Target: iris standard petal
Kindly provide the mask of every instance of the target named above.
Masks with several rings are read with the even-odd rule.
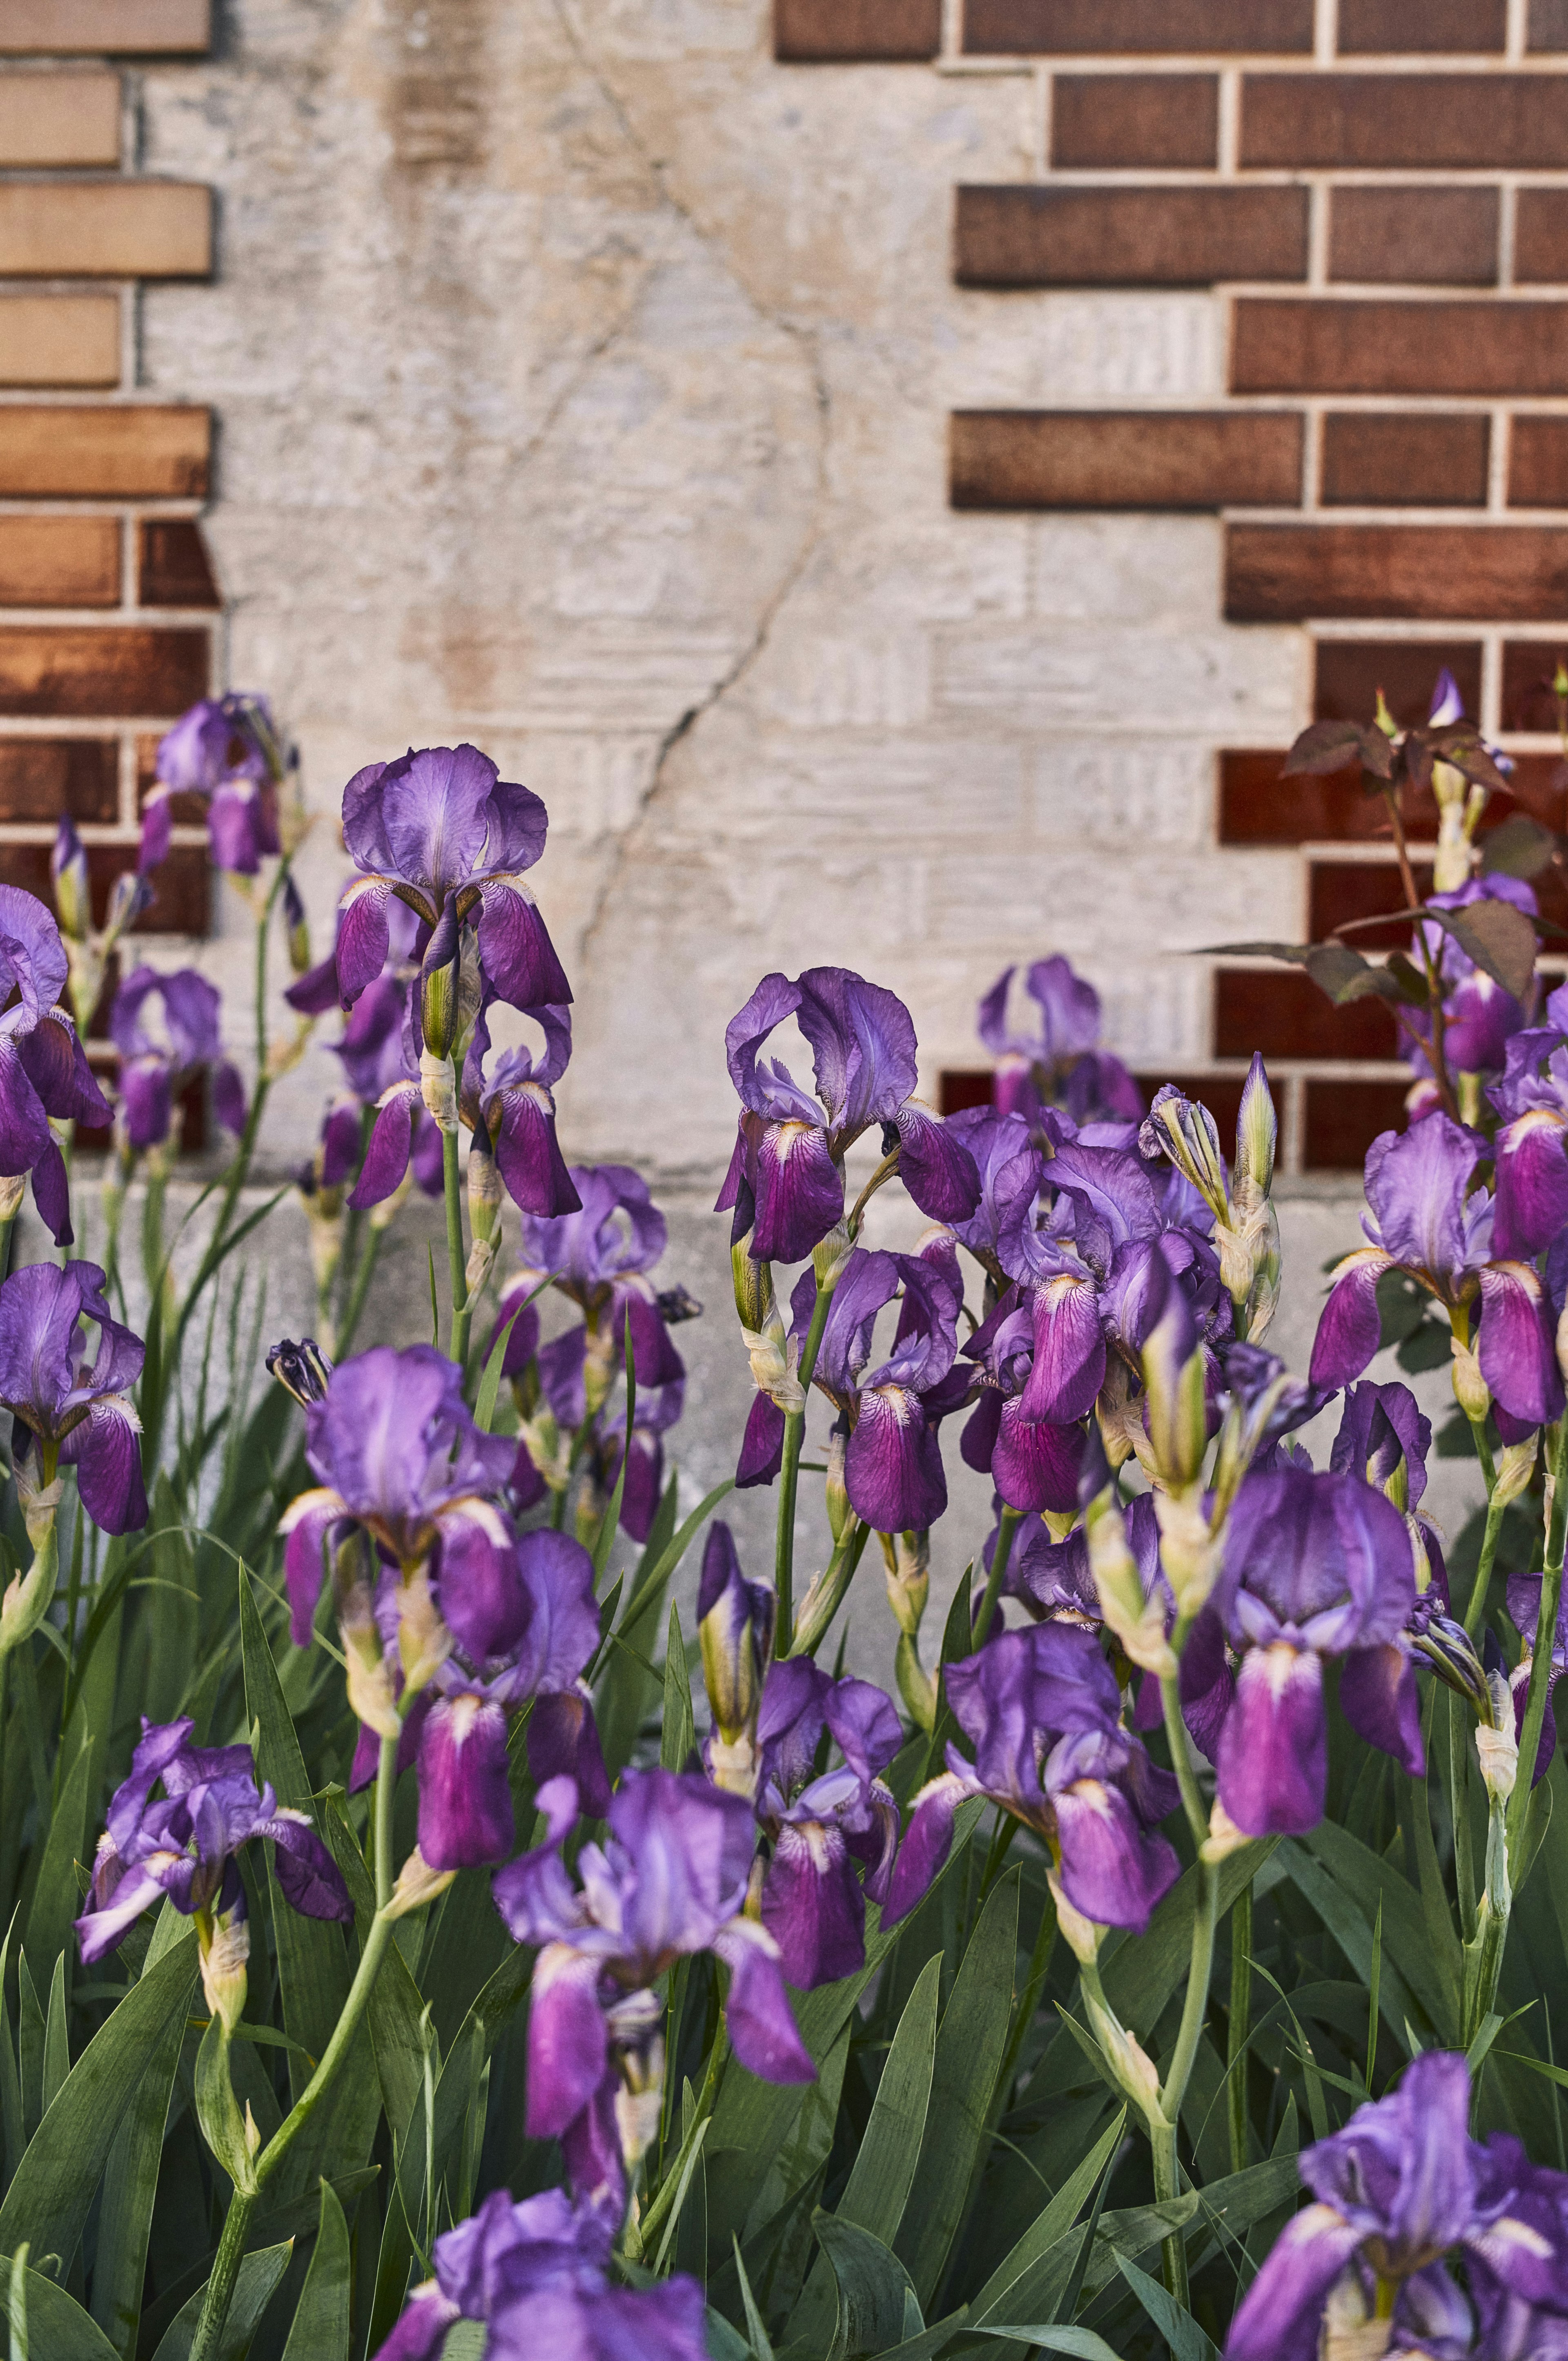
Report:
[[[1339,1264],[1316,1331],[1310,1367],[1310,1380],[1315,1386],[1340,1387],[1360,1376],[1378,1348],[1382,1326],[1376,1301],[1377,1283],[1386,1270],[1391,1267],[1390,1256],[1380,1249],[1368,1247],[1354,1251]]]
[[[506,1713],[499,1705],[469,1692],[438,1699],[428,1715],[420,1744],[418,1849],[428,1866],[437,1872],[503,1862],[513,1849],[515,1829],[509,1778]]]
[[[1493,1394],[1512,1417],[1539,1427],[1557,1420],[1564,1407],[1564,1393],[1555,1349],[1554,1324],[1540,1279],[1529,1264],[1514,1261],[1490,1262],[1481,1272],[1482,1316],[1478,1351],[1481,1372]]]
[[[347,1202],[351,1211],[365,1211],[394,1193],[407,1173],[411,1149],[415,1115],[422,1104],[419,1086],[414,1083],[395,1084],[381,1103],[357,1182]]]
[[[1217,1763],[1219,1799],[1234,1822],[1248,1835],[1305,1834],[1322,1818],[1327,1774],[1326,1730],[1321,1661],[1314,1652],[1280,1641],[1245,1651],[1237,1674],[1235,1695],[1220,1739]]]

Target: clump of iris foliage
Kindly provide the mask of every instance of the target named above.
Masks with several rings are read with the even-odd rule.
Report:
[[[1000,979],[980,1005],[993,1099],[944,1123],[918,1101],[916,1030],[895,994],[838,967],[764,975],[725,1037],[740,1122],[719,1202],[755,1395],[729,1482],[693,1502],[664,1463],[686,1376],[674,1331],[701,1309],[662,1267],[666,1225],[635,1170],[567,1164],[556,1130],[574,998],[527,877],[545,851],[545,808],[473,747],[427,749],[359,771],[342,797],[352,880],[318,965],[291,872],[305,826],[288,742],[258,697],[203,703],[164,740],[139,857],[99,913],[69,823],[54,852],[54,907],[0,887],[0,1215],[9,1261],[26,1182],[56,1249],[0,1286],[0,1394],[14,1420],[0,1549],[0,2220],[12,2355],[34,2361],[828,2360],[974,2355],[1530,2361],[1568,2352],[1568,2185],[1562,2120],[1568,1833],[1551,1690],[1567,1658],[1563,1312],[1568,1283],[1568,1002],[1530,879],[1560,859],[1443,684],[1426,728],[1321,726],[1298,743],[1297,770],[1356,765],[1382,808],[1410,907],[1408,949],[1374,962],[1347,943],[1240,948],[1299,962],[1335,1000],[1379,994],[1405,1031],[1409,1118],[1367,1157],[1365,1239],[1335,1268],[1305,1374],[1267,1350],[1280,1282],[1274,1102],[1255,1059],[1228,1160],[1209,1112],[1168,1087],[1151,1104],[1099,1040],[1099,1002],[1058,957]],[[256,914],[256,1000],[236,1064],[208,983],[132,961],[173,828],[195,820]],[[444,1202],[447,1248],[430,1344],[355,1350],[378,1256],[413,1186]],[[273,1082],[324,1049],[339,1079],[311,1161],[272,1199],[248,1189]],[[318,1304],[312,1338],[270,1336],[251,1279],[259,1227],[292,1189],[308,1214]],[[234,1145],[182,1225],[167,1191],[179,1128],[203,1102]],[[897,1695],[844,1672],[844,1616],[886,1592]],[[719,1509],[732,1487],[767,1489],[778,1509],[772,1564],[743,1564]],[[1448,1543],[1421,1509],[1433,1452],[1470,1462],[1475,1515]],[[861,1244],[868,1205],[896,1184],[930,1222],[913,1253]],[[1436,1436],[1402,1378],[1365,1374],[1382,1347],[1408,1372],[1452,1368],[1454,1401]],[[103,1263],[75,1254],[71,1189],[102,1144]],[[944,1453],[992,1483],[991,1531],[952,1532]],[[828,1549],[796,1555],[802,1483],[823,1482]],[[934,1536],[960,1576],[940,1630],[927,1616]],[[82,1043],[104,1026],[117,1055],[111,1104]],[[768,1045],[788,1025],[807,1045],[807,1083]],[[1406,836],[1426,824],[1434,877],[1422,899]],[[1313,1466],[1299,1432],[1328,1411],[1329,1466]],[[688,1631],[671,1587],[689,1556],[699,1581]],[[285,957],[289,1027],[268,1030]]]

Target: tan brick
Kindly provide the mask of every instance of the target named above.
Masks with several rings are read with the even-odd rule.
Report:
[[[1297,621],[1311,618],[1395,617],[1438,620],[1483,618],[1503,620],[1551,621],[1568,610],[1568,530],[1545,527],[1239,524],[1226,528],[1225,613],[1234,621]]]
[[[11,404],[0,411],[0,497],[202,497],[207,489],[211,413],[197,406],[137,404],[98,406]]]
[[[205,276],[211,269],[211,193],[205,187],[174,182],[128,180],[93,182],[18,181],[0,183],[0,274],[14,276],[62,275],[168,278]]]
[[[208,691],[211,642],[206,629],[104,626],[93,627],[0,626],[0,713],[20,717],[91,719],[127,717],[176,718]]]
[[[121,375],[120,302],[117,294],[0,294],[0,387],[113,387]]]
[[[0,516],[0,606],[111,608],[120,603],[120,526],[113,518]]]
[[[1047,188],[1026,184],[961,186],[957,192],[955,274],[960,285],[1003,287],[1064,285],[1201,285],[1225,280],[1289,280],[1305,278],[1307,258],[1307,191],[1301,187]]]
[[[1204,510],[1234,505],[1296,506],[1301,498],[1302,423],[1299,412],[957,412],[951,422],[951,497],[955,508]]]
[[[126,54],[199,54],[209,49],[211,34],[211,0],[5,0],[0,9],[0,55],[106,53]]]
[[[0,167],[115,166],[120,158],[121,93],[118,75],[83,71],[70,73],[0,73]]]

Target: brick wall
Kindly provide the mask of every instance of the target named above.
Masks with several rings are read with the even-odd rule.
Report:
[[[1212,289],[1224,316],[1226,396],[1202,407],[958,409],[950,419],[949,499],[960,511],[1213,511],[1223,522],[1222,609],[1229,624],[1298,626],[1310,642],[1310,699],[1297,718],[1367,717],[1379,685],[1400,719],[1422,719],[1437,667],[1451,665],[1481,727],[1517,754],[1519,804],[1560,829],[1568,821],[1547,682],[1568,639],[1568,8],[1563,0],[952,0],[945,18],[933,0],[775,0],[775,53],[782,62],[926,60],[927,71],[1029,73],[1036,158],[1032,177],[954,189],[952,268],[957,283],[1025,307],[1060,289]],[[1387,1010],[1370,1000],[1336,1012],[1300,974],[1222,964],[1213,972],[1206,1087],[1216,1104],[1235,1087],[1237,1062],[1260,1047],[1285,1089],[1288,1163],[1301,1170],[1344,1168],[1398,1109],[1402,1088]],[[1302,923],[1313,935],[1400,905],[1391,851],[1352,780],[1280,781],[1280,746],[1220,750],[1212,809],[1218,848],[1299,848]],[[944,1083],[952,1104],[975,1086],[955,1072]],[[1416,839],[1436,831],[1431,811],[1411,815]],[[1560,887],[1545,915],[1568,923]]]
[[[213,427],[206,408],[147,399],[138,392],[139,291],[148,281],[205,278],[213,265],[212,199],[207,188],[147,175],[138,169],[138,62],[196,56],[209,45],[209,0],[5,0],[0,8],[0,878],[49,897],[49,852],[60,815],[69,812],[85,839],[98,909],[135,846],[158,733],[217,679],[214,637],[220,594],[197,517],[209,489]],[[202,830],[179,829],[143,930],[197,937],[209,929],[208,873]]]

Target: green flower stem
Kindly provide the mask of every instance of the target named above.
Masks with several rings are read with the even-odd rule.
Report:
[[[1033,2019],[1048,1972],[1058,1928],[1057,1912],[1048,1893],[1043,1902],[1041,1919],[1031,1955],[1027,1974],[1017,2004],[996,2088],[995,2111],[997,2118],[1005,2111],[1006,2098],[1028,2026]]]
[[[375,1806],[377,1908],[345,2006],[311,2081],[282,2125],[255,2161],[256,2193],[234,2191],[188,2361],[217,2361],[253,2211],[268,2180],[282,2162],[293,2142],[321,2103],[349,2051],[391,1938],[394,1921],[387,1906],[392,1893],[392,1803],[396,1782],[397,1738],[381,1739]]]
[[[1477,1633],[1485,1610],[1506,1507],[1495,1495],[1495,1477],[1488,1480],[1489,1498],[1476,1575],[1464,1620],[1464,1631],[1474,1640]]]
[[[372,1226],[365,1239],[355,1273],[341,1330],[337,1339],[337,1357],[347,1358],[366,1304],[377,1265],[385,1231],[382,1226]]]
[[[1485,1419],[1470,1417],[1469,1422],[1489,1501],[1496,1489],[1497,1482],[1496,1467],[1486,1433]]]
[[[850,1587],[873,1529],[854,1519],[835,1550],[818,1588],[815,1584],[803,1601],[802,1615],[788,1648],[783,1652],[787,1655],[815,1655]]]
[[[1014,1534],[1025,1514],[1003,1505],[985,1589],[972,1633],[972,1652],[978,1653],[987,1639],[997,1608],[1005,1576]]]
[[[1233,2174],[1245,2169],[1248,2163],[1248,2118],[1246,2103],[1246,2051],[1250,2023],[1253,1925],[1253,1888],[1250,1883],[1237,1898],[1231,1914],[1232,1966],[1227,2059],[1231,2162]]]
[[[798,1468],[806,1425],[805,1405],[797,1411],[786,1412],[775,1543],[776,1626],[784,1645],[782,1653],[790,1653],[794,1625],[793,1565]],[[798,1379],[807,1397],[836,1283],[829,1286],[817,1285],[816,1304],[799,1364]]]
[[[1478,1909],[1474,1939],[1465,1945],[1462,2045],[1467,2051],[1495,2004],[1511,1914],[1512,1892],[1509,1872],[1505,1805],[1499,1797],[1490,1797],[1485,1891]],[[1520,1784],[1528,1790],[1521,1754]]]
[[[461,1367],[466,1367],[471,1311],[467,1297],[459,1163],[459,1138],[455,1130],[443,1134],[443,1170],[452,1321],[449,1331],[449,1356]]]
[[[1526,1708],[1519,1741],[1519,1770],[1507,1817],[1508,1870],[1514,1883],[1518,1883],[1526,1815],[1529,1809],[1532,1775],[1547,1708],[1552,1653],[1563,1588],[1565,1520],[1568,1516],[1568,1466],[1563,1446],[1567,1418],[1550,1429],[1548,1447],[1553,1477],[1552,1507],[1544,1560],[1544,1572]]]
[[[1177,2145],[1179,2116],[1206,2019],[1217,1923],[1219,1888],[1218,1867],[1202,1859],[1201,1849],[1208,1836],[1208,1821],[1194,1772],[1180,1712],[1179,1681],[1173,1675],[1161,1682],[1166,1732],[1189,1824],[1200,1853],[1200,1894],[1194,1920],[1189,1979],[1176,2047],[1160,2092],[1158,2121],[1151,2124],[1156,2198],[1162,2202],[1179,2195],[1181,2176]],[[1179,2232],[1163,2242],[1164,2277],[1168,2292],[1185,2307],[1190,2300],[1184,2241]]]
[[[9,1219],[0,1222],[0,1284],[9,1275],[16,1217],[13,1214]]]
[[[1181,1717],[1179,1681],[1175,1675],[1160,1681],[1165,1729],[1173,1768],[1178,1779],[1185,1812],[1195,1844],[1201,1850],[1209,1834],[1209,1821],[1192,1766],[1185,1725]]]

